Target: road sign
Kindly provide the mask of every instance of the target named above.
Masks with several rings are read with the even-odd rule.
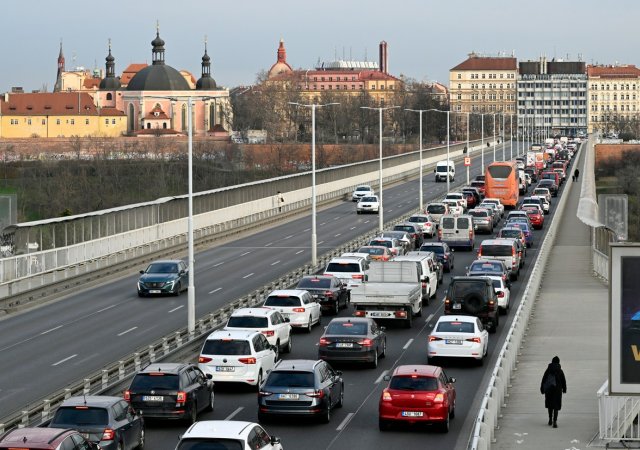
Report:
[[[464,160],[464,166],[470,166],[471,164],[471,162],[470,157],[465,157]]]

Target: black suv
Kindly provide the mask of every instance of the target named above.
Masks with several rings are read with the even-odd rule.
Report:
[[[183,419],[193,424],[196,420],[199,411],[212,411],[214,404],[214,384],[209,373],[206,377],[196,365],[184,363],[152,363],[135,376],[128,390],[124,391],[124,399],[129,402],[134,409],[149,418]]]
[[[454,314],[462,314],[474,316],[480,318],[483,324],[488,327],[491,333],[496,333],[499,320],[497,297],[493,287],[492,281],[486,277],[460,277],[453,277],[446,292],[445,303],[445,315]]]

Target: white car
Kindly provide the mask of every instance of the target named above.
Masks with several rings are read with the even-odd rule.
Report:
[[[271,371],[278,359],[275,347],[269,344],[266,337],[261,333],[256,331],[218,330],[210,334],[205,341],[199,355],[198,366],[205,375],[210,374],[214,382],[232,382],[248,384],[259,388],[263,381]]]
[[[487,353],[488,347],[488,333],[478,317],[461,315],[443,315],[438,320],[432,332],[428,338],[428,359],[439,357],[452,357],[471,358],[477,360],[481,365]]]
[[[273,309],[281,313],[283,317],[288,318],[292,327],[302,328],[309,332],[314,324],[320,324],[321,306],[315,298],[306,290],[290,289],[292,290],[276,290],[271,292],[267,297],[263,306]]]
[[[547,201],[547,203],[551,203],[551,193],[549,189],[547,188],[534,188],[532,195],[540,197],[544,197]]]
[[[356,206],[356,210],[357,214],[368,213],[374,213],[379,214],[379,210],[380,206],[378,197],[374,195],[370,196],[362,197],[358,202]]]
[[[463,193],[459,192],[450,192],[445,196],[445,200],[459,200],[464,209],[468,208],[466,197]]]
[[[498,304],[500,314],[505,314],[508,312],[510,305],[510,282],[505,282],[501,277],[493,276],[488,276],[487,278],[491,279],[495,291],[498,299]]]
[[[464,213],[464,209],[461,203],[461,201],[452,199],[444,199],[440,202],[448,206],[448,208],[449,214],[457,216],[462,214]]]
[[[420,225],[424,236],[433,237],[435,233],[437,224],[435,220],[428,214],[415,214],[408,218],[406,222],[414,223]]]
[[[499,199],[495,198],[484,198],[482,202],[483,203],[495,203],[500,213],[500,217],[504,217],[504,210],[505,212],[504,206]]]
[[[224,449],[251,450],[257,449],[266,450],[284,450],[278,437],[269,435],[259,424],[249,422],[237,421],[207,420],[195,422],[180,438],[176,450],[211,449]]]
[[[291,326],[288,318],[284,318],[281,313],[269,308],[241,308],[234,311],[228,321],[224,329],[229,330],[258,331],[263,334],[271,345],[275,346],[278,352],[290,353],[292,348],[291,331]]]
[[[371,186],[367,185],[361,185],[356,187],[352,194],[352,201],[358,201],[362,198],[365,197],[374,196],[375,194]]]

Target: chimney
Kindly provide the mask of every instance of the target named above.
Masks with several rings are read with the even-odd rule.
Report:
[[[380,72],[384,73],[388,73],[388,61],[387,48],[387,44],[385,41],[381,41],[379,47],[379,68]]]

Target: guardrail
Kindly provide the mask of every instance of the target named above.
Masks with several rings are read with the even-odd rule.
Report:
[[[535,304],[538,292],[547,262],[556,237],[559,222],[564,212],[566,203],[569,197],[571,189],[574,183],[566,183],[565,188],[558,204],[557,208],[539,252],[521,301],[498,357],[482,401],[469,442],[468,448],[472,450],[489,450],[494,440],[494,433],[500,414],[501,408],[505,406],[504,402],[513,373],[517,368],[517,360],[532,310]]]
[[[296,268],[277,279],[226,305],[221,308],[198,319],[193,334],[189,334],[186,326],[165,336],[127,356],[61,389],[30,405],[25,406],[0,419],[0,435],[9,429],[36,425],[48,420],[59,405],[67,398],[80,395],[99,395],[111,389],[131,377],[148,364],[162,360],[191,345],[194,346],[211,332],[223,326],[233,311],[239,308],[256,306],[263,302],[268,293],[274,290],[287,288],[295,284],[300,277],[315,273],[327,264],[330,259],[346,252],[352,251],[369,242],[368,241],[379,232],[375,231],[364,236],[358,237],[319,257],[317,267],[309,264]],[[417,211],[415,210],[398,218],[389,221],[384,224],[385,229],[405,220]]]
[[[636,396],[622,396],[618,395],[612,396],[608,394],[608,379],[597,392],[599,412],[599,439],[611,441],[640,441],[640,425],[638,418],[640,411],[640,397]]]

